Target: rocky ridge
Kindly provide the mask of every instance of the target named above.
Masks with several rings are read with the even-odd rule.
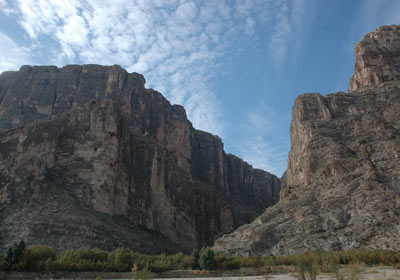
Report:
[[[261,170],[254,169],[242,160],[224,152],[221,139],[206,132],[196,130],[188,120],[183,106],[172,105],[158,92],[145,88],[145,81],[142,75],[128,72],[118,66],[71,65],[61,68],[50,66],[24,66],[17,72],[5,72],[0,75],[0,250],[23,238],[29,244],[48,244],[60,251],[83,247],[96,247],[109,250],[119,247],[126,247],[145,253],[175,252],[211,244],[217,237],[253,220],[267,207],[276,203],[279,197],[280,183],[277,177]]]
[[[349,93],[340,92],[323,96],[319,94],[303,94],[296,98],[292,113],[292,121],[290,129],[291,141],[291,148],[288,160],[288,167],[282,179],[281,201],[267,210],[251,224],[242,226],[232,233],[217,240],[214,245],[214,249],[230,254],[248,255],[287,254],[313,250],[337,250],[363,248],[400,249],[400,76],[400,39],[399,26],[384,26],[365,36],[355,47],[356,61],[354,76],[350,80]]]

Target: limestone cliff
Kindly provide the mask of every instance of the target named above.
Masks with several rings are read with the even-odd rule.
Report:
[[[282,180],[281,200],[275,205],[267,210],[251,224],[242,226],[231,234],[222,237],[215,242],[214,248],[231,254],[255,255],[295,253],[310,250],[331,250],[363,248],[400,249],[400,76],[400,50],[400,26],[384,26],[365,36],[356,46],[356,63],[354,75],[350,82],[350,89],[348,94],[341,92],[324,96],[317,94],[303,94],[296,99],[293,107],[290,131],[291,137],[291,148],[288,160],[288,167]]]
[[[148,253],[181,251],[211,244],[217,237],[230,232],[242,224],[250,222],[267,207],[275,203],[279,199],[280,183],[276,176],[253,168],[235,156],[225,154],[220,138],[194,128],[187,118],[183,107],[170,104],[160,93],[144,87],[145,81],[142,75],[127,72],[119,66],[108,67],[96,65],[71,65],[61,68],[50,66],[24,66],[17,72],[5,72],[0,75],[0,249],[4,248],[13,242],[23,239],[29,244],[45,243],[62,250],[84,247],[97,247],[105,249],[113,249],[121,246]]]

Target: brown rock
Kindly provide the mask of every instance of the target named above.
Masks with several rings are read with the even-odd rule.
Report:
[[[97,247],[110,250],[121,246],[148,253],[173,252],[209,245],[219,236],[232,231],[240,225],[250,222],[266,208],[279,199],[280,182],[274,175],[255,169],[236,157],[225,154],[221,140],[216,136],[194,129],[187,119],[183,107],[171,104],[158,92],[144,87],[145,81],[142,75],[134,73],[130,74],[118,66],[107,67],[96,65],[69,65],[60,69],[53,66],[23,66],[19,72],[6,72],[0,75],[0,248],[4,248],[14,242],[23,239],[29,244],[42,243],[52,245],[59,251],[83,247]]]

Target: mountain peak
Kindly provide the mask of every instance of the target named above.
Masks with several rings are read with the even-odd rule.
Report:
[[[352,92],[361,87],[373,85],[388,81],[400,80],[400,26],[396,25],[378,27],[375,31],[364,35],[362,40],[355,45],[355,59],[354,74],[350,80],[348,92]]]

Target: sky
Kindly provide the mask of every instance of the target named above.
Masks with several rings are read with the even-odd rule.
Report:
[[[400,24],[400,1],[396,0],[203,0],[81,0],[0,0],[0,72],[19,69],[21,65],[53,65],[82,64],[121,65],[129,72],[137,72],[143,74],[146,80],[146,87],[159,91],[173,104],[183,105],[194,127],[221,136],[225,151],[241,157],[254,167],[263,169],[280,177],[286,169],[290,143],[289,131],[292,105],[298,94],[316,92],[324,94],[347,90],[354,65],[354,44],[360,40],[364,34],[371,32],[381,25]]]

